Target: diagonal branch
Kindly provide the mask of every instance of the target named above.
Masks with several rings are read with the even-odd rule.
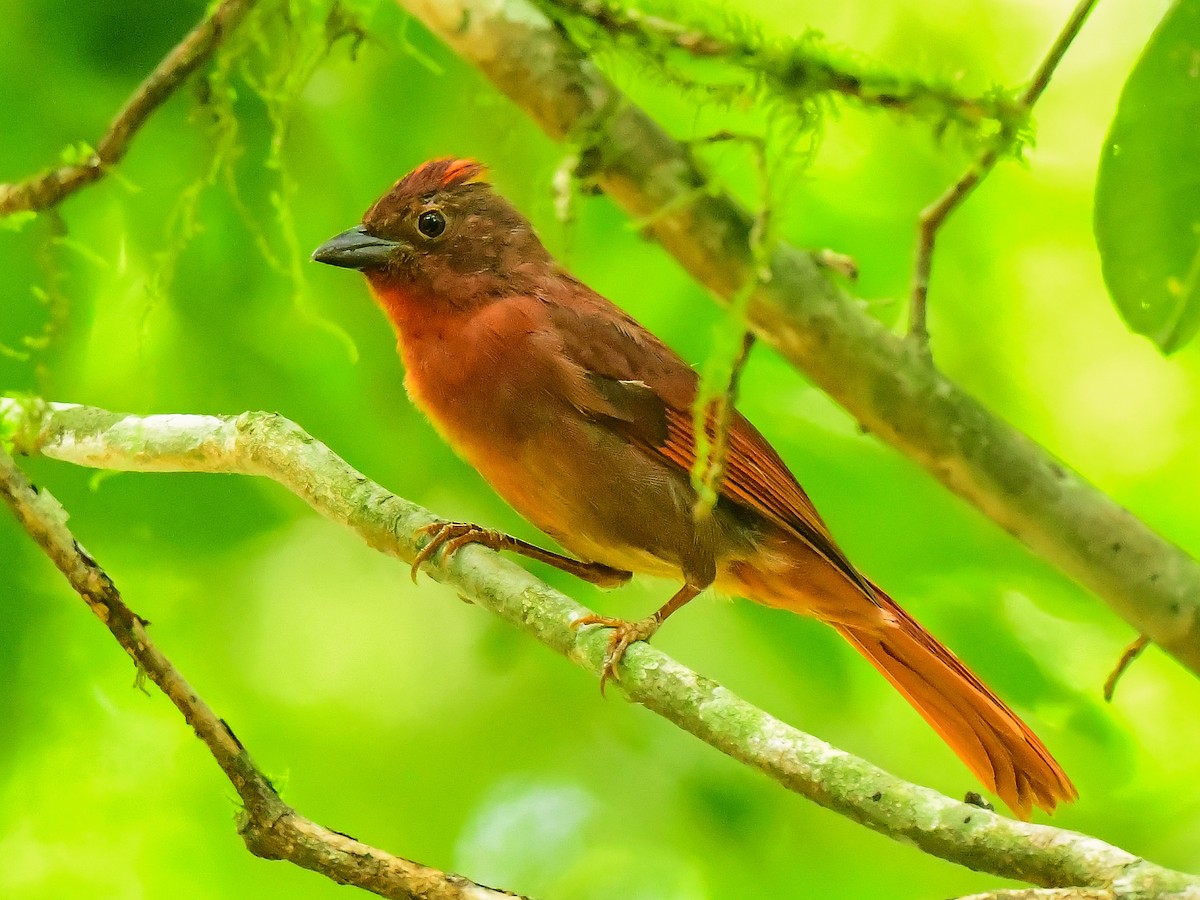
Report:
[[[100,178],[123,158],[134,136],[158,107],[162,105],[191,74],[204,65],[255,4],[256,0],[225,0],[160,61],[158,65],[137,88],[114,118],[89,158],[79,163],[54,168],[20,182],[0,185],[0,216],[26,210],[39,211],[55,206],[69,195]]]
[[[972,869],[1051,887],[1079,886],[1112,888],[1118,897],[1146,897],[1191,890],[1200,898],[1200,878],[1164,869],[1096,839],[1066,830],[1015,821],[907,782],[776,719],[644,643],[632,645],[622,665],[621,685],[630,698],[737,760],[766,774],[783,786],[876,831]],[[237,473],[267,477],[283,485],[327,517],[350,528],[373,548],[411,563],[419,551],[417,530],[436,521],[432,514],[371,482],[294,424],[274,414],[246,413],[236,417],[189,415],[126,416],[94,408],[61,404],[37,405],[0,397],[0,437],[9,434],[17,450],[87,466],[130,471],[180,471]],[[512,563],[477,545],[470,545],[425,570],[597,677],[602,671],[606,635],[575,633],[570,624],[588,611]]]
[[[1101,597],[1117,614],[1196,673],[1200,674],[1200,563],[1158,534],[1019,430],[1001,420],[934,367],[922,351],[886,330],[829,280],[815,256],[782,243],[775,249],[770,278],[756,289],[747,308],[751,328],[875,434],[899,449],[1033,550]],[[527,0],[399,0],[463,58],[475,64],[550,135],[595,147],[597,182],[649,230],[696,280],[727,302],[754,276],[750,244],[751,216],[726,195],[699,190],[706,182],[687,151],[618,90]]]
[[[286,805],[225,722],[214,713],[146,635],[145,621],[127,606],[111,579],[74,538],[66,525],[66,512],[48,492],[37,490],[0,445],[0,496],[12,509],[21,524],[135,662],[140,676],[148,676],[176,706],[227,776],[245,805],[238,828],[250,852],[266,860],[284,859],[328,877],[339,884],[351,884],[381,896],[403,900],[503,900],[517,895],[488,888],[465,879],[389,854],[305,818]]]

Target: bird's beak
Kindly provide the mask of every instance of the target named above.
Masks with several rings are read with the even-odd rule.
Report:
[[[371,235],[360,225],[335,236],[320,245],[312,254],[311,258],[315,261],[335,266],[362,270],[386,267],[393,256],[393,252],[399,245],[393,241]]]

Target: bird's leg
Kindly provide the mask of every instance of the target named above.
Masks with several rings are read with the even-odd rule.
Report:
[[[668,617],[702,592],[706,586],[685,583],[663,606],[647,618],[634,622],[593,614],[585,615],[571,622],[573,629],[594,625],[612,628],[613,632],[610,637],[602,669],[600,687],[603,696],[607,680],[611,677],[619,682],[620,678],[616,668],[630,645],[638,640],[648,640]]]
[[[601,587],[613,587],[622,585],[630,579],[632,573],[593,562],[585,562],[546,550],[501,532],[468,523],[438,522],[417,529],[417,535],[429,535],[430,539],[413,559],[411,575],[415,583],[420,565],[439,552],[449,555],[468,543],[481,544],[497,551],[506,550],[540,561]]]

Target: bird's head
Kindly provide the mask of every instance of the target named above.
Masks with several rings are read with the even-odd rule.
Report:
[[[365,213],[361,225],[333,237],[315,250],[311,257],[318,262],[361,270],[381,299],[389,295],[459,308],[474,306],[503,294],[528,290],[531,280],[553,263],[527,220],[483,180],[484,167],[476,161],[445,158],[429,161],[403,177]]]

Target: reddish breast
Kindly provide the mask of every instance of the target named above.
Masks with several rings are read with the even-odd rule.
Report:
[[[405,385],[415,405],[424,412],[447,441],[487,476],[488,459],[500,454],[511,454],[543,428],[553,405],[545,402],[545,392],[556,380],[544,368],[551,355],[537,352],[546,334],[539,326],[540,300],[520,297],[507,298],[468,310],[447,309],[444,304],[421,303],[414,297],[372,285],[372,291],[396,328],[400,354],[406,370]]]

